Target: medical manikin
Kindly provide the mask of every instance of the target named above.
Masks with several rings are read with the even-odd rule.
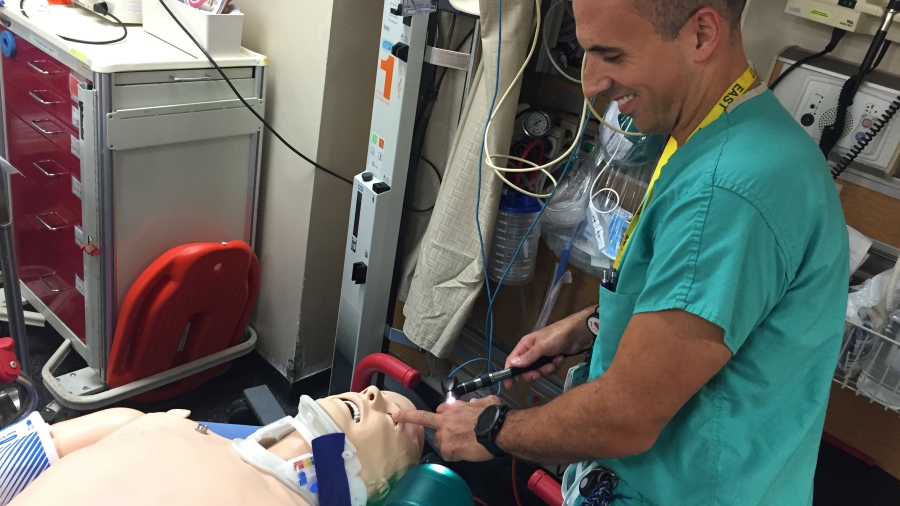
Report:
[[[165,505],[222,506],[257,504],[317,506],[316,473],[319,462],[313,462],[311,441],[330,433],[344,433],[347,442],[337,453],[344,461],[353,506],[383,499],[394,482],[408,469],[418,464],[423,445],[423,430],[419,426],[395,423],[391,414],[401,409],[414,409],[412,403],[403,396],[369,387],[361,392],[328,397],[316,401],[304,396],[301,400],[297,417],[287,417],[261,429],[245,440],[228,440],[212,433],[197,431],[198,424],[185,418],[189,413],[183,410],[149,414],[123,408],[109,409],[50,426],[50,435],[59,459],[11,501],[14,506],[45,506],[51,504],[98,506],[106,505],[153,506]]]

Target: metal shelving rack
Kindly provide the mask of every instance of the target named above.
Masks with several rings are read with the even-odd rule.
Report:
[[[843,388],[847,388],[859,395],[867,396],[871,402],[883,405],[884,409],[892,411],[900,415],[900,343],[882,334],[858,325],[846,320],[841,351],[833,380]]]

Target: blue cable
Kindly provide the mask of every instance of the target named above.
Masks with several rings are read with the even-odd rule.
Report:
[[[485,361],[486,359],[482,357],[480,357],[468,361],[458,367],[448,374],[448,377],[452,377],[461,370],[470,364],[480,361]]]
[[[484,148],[488,127],[488,122],[486,120],[483,134],[478,165],[478,176],[476,202],[476,211],[475,216],[481,251],[481,257],[485,281],[485,286],[490,304],[491,298],[491,292],[487,266],[486,261],[486,254],[483,237],[483,233],[480,221],[480,198],[482,186],[482,176],[484,152]],[[497,55],[495,79],[495,84],[490,108],[488,114],[488,120],[493,114],[499,90],[499,85],[502,42],[502,0],[498,0],[498,32]],[[489,337],[487,349],[485,369],[481,372],[487,371],[490,372],[492,366],[491,359],[491,341]],[[488,317],[492,322],[491,313],[492,307],[489,304]]]
[[[539,221],[556,192],[557,187],[554,188],[520,243],[512,259],[497,284],[496,289],[492,294],[486,259],[487,255],[484,243],[484,237],[480,221],[480,210],[484,149],[488,126],[487,120],[483,132],[478,165],[478,171],[475,218],[479,238],[481,253],[481,258],[488,301],[488,307],[485,325],[487,333],[487,343],[486,357],[471,360],[460,366],[447,376],[451,377],[468,364],[483,360],[487,363],[480,374],[496,368],[491,361],[492,355],[493,327],[493,304],[499,289],[518,256],[528,237]],[[502,0],[498,0],[498,32],[497,57],[494,89],[488,116],[488,120],[493,115],[499,90],[499,86],[502,40]],[[565,176],[578,152],[577,145],[581,140],[586,129],[590,115],[589,110],[579,136],[575,139],[576,147],[572,152],[560,176],[560,181]],[[498,396],[502,389],[502,384],[498,384]]]
[[[520,242],[516,250],[510,263],[507,267],[497,284],[497,290],[494,291],[493,295],[489,295],[489,300],[488,317],[491,321],[488,337],[490,346],[492,339],[493,324],[492,311],[492,305],[506,276],[513,265],[528,237],[541,218],[548,205],[552,200],[555,194],[558,189],[558,185],[553,188],[550,195]],[[560,182],[564,178],[570,168],[572,163],[576,157],[578,149],[576,147],[570,156],[559,178]],[[590,117],[590,112],[588,112],[587,117],[581,131],[575,140],[576,146],[582,138]]]
[[[486,317],[487,337],[487,365],[489,371],[492,364],[490,360],[492,348],[493,330],[493,315],[492,306],[502,284],[528,238],[537,224],[540,220],[548,205],[552,200],[558,188],[558,185],[553,188],[551,193],[520,242],[509,264],[497,284],[496,289],[492,295],[489,288],[488,290],[489,303]],[[578,150],[577,146],[583,137],[585,131],[590,117],[590,112],[587,112],[587,117],[579,135],[575,140],[576,146],[569,158],[559,178],[560,181],[564,178],[577,155]],[[502,383],[498,383],[497,395],[499,395],[502,389]],[[483,240],[480,229],[479,233],[482,244],[482,254],[484,255]],[[485,267],[485,273],[486,283],[488,275]],[[485,262],[484,256],[481,261]]]

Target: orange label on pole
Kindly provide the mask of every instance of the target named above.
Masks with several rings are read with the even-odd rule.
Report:
[[[384,99],[389,101],[391,96],[391,87],[393,78],[394,64],[394,59],[393,55],[389,55],[385,60],[380,60],[379,68],[385,72],[385,79],[382,94]]]

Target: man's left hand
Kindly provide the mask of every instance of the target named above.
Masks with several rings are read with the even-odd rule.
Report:
[[[394,413],[393,420],[399,423],[411,423],[433,428],[437,430],[433,443],[438,447],[443,458],[449,461],[461,461],[480,462],[492,459],[493,455],[477,442],[474,429],[477,420],[481,413],[490,405],[503,403],[497,396],[490,396],[485,398],[478,398],[467,402],[463,401],[441,404],[434,413],[425,411],[403,410]]]

